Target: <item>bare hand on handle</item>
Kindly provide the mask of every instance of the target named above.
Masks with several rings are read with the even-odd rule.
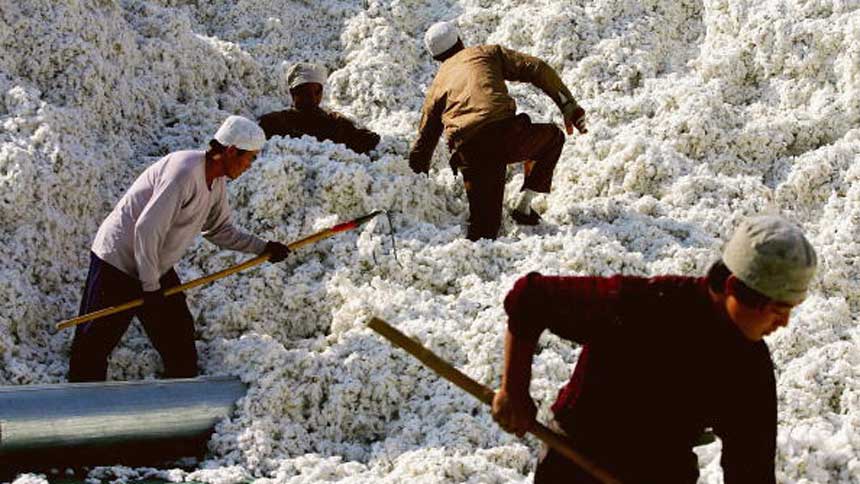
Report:
[[[586,134],[588,131],[585,124],[585,112],[583,108],[573,102],[569,102],[562,109],[566,131],[568,135],[572,135],[574,126],[581,134]]]

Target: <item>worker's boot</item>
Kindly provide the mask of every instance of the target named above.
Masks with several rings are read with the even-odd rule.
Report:
[[[534,226],[539,224],[542,220],[541,216],[531,208],[527,214],[517,209],[511,212],[511,216],[514,221],[519,225]]]
[[[521,193],[519,202],[515,209],[510,213],[515,222],[520,225],[527,225],[532,226],[537,225],[541,222],[541,218],[530,205],[536,193],[529,189],[523,189]],[[527,168],[530,168],[527,163]]]

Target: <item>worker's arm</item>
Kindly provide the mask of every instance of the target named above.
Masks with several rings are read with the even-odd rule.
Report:
[[[428,173],[431,159],[443,129],[441,118],[445,103],[444,97],[436,95],[432,84],[422,108],[422,115],[418,131],[418,135],[409,154],[409,165],[415,173]]]
[[[380,140],[380,136],[376,133],[370,130],[357,127],[348,117],[333,112],[329,114],[334,126],[334,132],[332,137],[332,141],[345,144],[349,148],[357,153],[365,154],[375,148]]]
[[[623,276],[603,277],[579,276],[543,276],[535,271],[520,278],[505,298],[504,306],[508,316],[508,329],[517,336],[536,341],[546,328],[563,338],[583,344],[607,334],[618,325],[621,306],[619,298]]]
[[[260,254],[266,249],[266,242],[255,235],[249,234],[237,228],[232,222],[232,213],[227,200],[225,189],[221,191],[219,200],[214,203],[205,223],[204,223],[202,235],[208,240],[221,248],[254,254]]]
[[[518,337],[508,330],[505,337],[504,369],[501,385],[494,398],[492,405],[492,411],[493,417],[504,430],[521,436],[533,426],[537,410],[534,402],[530,395],[531,367],[536,344],[536,340]]]
[[[274,136],[286,136],[289,134],[289,130],[286,125],[286,121],[284,113],[280,111],[266,114],[260,117],[258,121],[259,126],[263,129],[266,139],[270,139]]]
[[[574,126],[582,133],[586,133],[584,111],[578,104],[569,90],[564,84],[557,72],[546,62],[538,58],[499,46],[497,46],[499,56],[502,62],[503,74],[506,80],[531,83],[540,89],[551,98],[561,111],[563,115],[568,134],[571,134]]]
[[[535,419],[536,409],[529,392],[533,354],[540,336],[546,328],[567,339],[585,343],[610,333],[617,318],[621,278],[544,276],[534,272],[519,279],[505,298],[504,304],[508,317],[508,327],[505,343],[505,364],[501,387],[494,398],[493,415],[502,427],[511,432],[521,435],[530,429]]]

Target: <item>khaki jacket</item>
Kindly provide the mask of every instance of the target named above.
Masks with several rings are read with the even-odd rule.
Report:
[[[455,151],[468,140],[483,126],[489,123],[514,116],[516,112],[516,104],[508,92],[505,81],[529,82],[539,88],[551,98],[560,108],[569,102],[576,102],[554,69],[540,59],[496,45],[482,45],[466,48],[443,62],[426,95],[417,137],[409,156],[411,167],[418,172],[426,172],[439,137],[444,130],[450,150]]]

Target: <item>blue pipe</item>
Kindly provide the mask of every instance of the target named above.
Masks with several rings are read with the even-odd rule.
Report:
[[[229,416],[236,401],[245,395],[246,387],[235,377],[199,377],[187,379],[124,382],[73,383],[48,385],[0,386],[0,459],[46,450],[73,450],[77,448],[108,448],[120,444],[145,442],[162,443],[185,439],[205,439],[218,421]]]

